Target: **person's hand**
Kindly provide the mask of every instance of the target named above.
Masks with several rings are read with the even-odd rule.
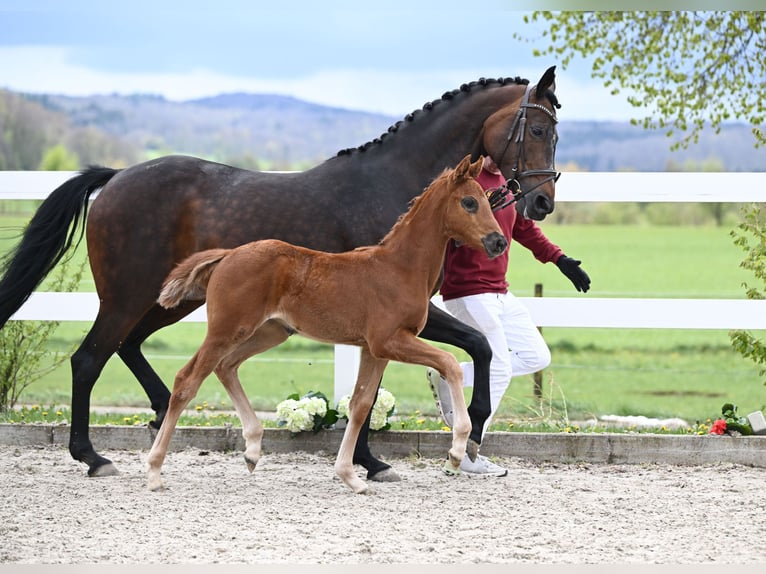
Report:
[[[587,273],[580,267],[581,261],[563,255],[557,260],[556,264],[562,273],[571,280],[577,290],[581,292],[587,292],[590,286],[590,279]]]
[[[496,211],[504,208],[510,204],[509,196],[510,192],[507,187],[503,186],[491,190],[487,190],[486,195],[490,204],[492,211]]]

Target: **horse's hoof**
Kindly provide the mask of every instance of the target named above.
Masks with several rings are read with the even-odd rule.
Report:
[[[167,412],[167,405],[166,405],[155,409],[154,409],[156,414],[155,419],[148,423],[150,427],[156,430],[160,429],[163,421]]]
[[[449,476],[457,476],[461,474],[460,464],[456,466],[448,459],[444,464],[442,469],[445,474]]]
[[[109,462],[99,466],[93,467],[89,469],[88,474],[89,477],[99,478],[100,477],[115,476],[119,475],[119,471],[114,465],[113,463]]]
[[[368,476],[368,480],[379,482],[396,482],[401,481],[401,477],[396,472],[394,469],[390,467],[382,470],[371,476]]]
[[[480,445],[472,440],[470,439],[467,441],[466,452],[469,458],[473,462],[475,462],[478,455]]]

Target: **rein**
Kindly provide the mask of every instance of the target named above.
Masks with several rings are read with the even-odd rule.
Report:
[[[554,113],[542,105],[534,103],[529,103],[529,96],[534,86],[528,85],[507,138],[506,144],[500,157],[495,163],[500,166],[515,133],[515,143],[519,144],[515,164],[511,171],[512,177],[508,178],[504,186],[493,191],[495,200],[491,202],[494,210],[499,210],[518,201],[531,192],[550,181],[556,182],[562,174],[554,169],[541,169],[523,170],[525,156],[524,151],[524,138],[526,130],[527,108],[533,108],[543,111],[555,125],[558,121]],[[520,182],[523,178],[547,174],[547,177],[529,189],[523,190]],[[503,203],[499,203],[502,197]],[[509,194],[512,198],[508,199]]]

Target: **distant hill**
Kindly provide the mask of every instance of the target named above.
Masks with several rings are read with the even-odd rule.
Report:
[[[558,127],[560,140],[557,150],[557,162],[562,164],[571,161],[589,171],[666,171],[671,163],[678,166],[690,161],[699,163],[716,159],[724,171],[766,171],[766,149],[754,147],[755,139],[749,126],[742,124],[729,124],[721,128],[717,135],[710,127],[702,131],[698,143],[690,145],[688,149],[670,151],[670,146],[681,137],[668,138],[663,131],[647,130],[626,122],[566,121],[565,114],[561,114],[561,120]]]
[[[233,163],[246,158],[264,163],[264,168],[307,167],[335,155],[339,150],[360,145],[379,136],[402,118],[324,106],[281,95],[233,93],[183,102],[170,101],[155,95],[103,95],[75,97],[48,94],[25,97],[39,103],[48,109],[65,115],[74,126],[90,126],[119,137],[150,154],[185,153]],[[701,162],[716,158],[728,171],[763,171],[766,165],[764,151],[755,149],[749,127],[739,124],[725,126],[717,136],[711,129],[703,132],[699,143],[686,150],[675,152],[669,151],[671,141],[662,132],[648,131],[625,122],[603,122],[569,121],[563,109],[559,126],[560,141],[557,152],[557,164],[576,164],[580,169],[594,171],[636,170],[643,171],[665,171],[671,162],[679,165],[689,160]]]

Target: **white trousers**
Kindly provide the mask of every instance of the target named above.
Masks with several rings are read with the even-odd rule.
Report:
[[[445,308],[459,320],[479,330],[486,336],[492,351],[492,358],[490,366],[490,389],[491,413],[484,427],[485,432],[498,408],[512,377],[534,373],[547,367],[551,361],[550,351],[542,336],[533,322],[529,312],[513,294],[486,293],[444,301]],[[464,386],[472,387],[474,383],[473,362],[462,363]]]

